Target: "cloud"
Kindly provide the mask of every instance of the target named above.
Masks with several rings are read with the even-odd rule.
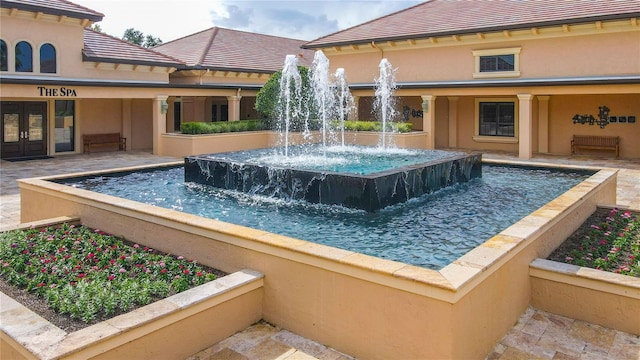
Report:
[[[308,0],[298,1],[237,1],[222,0],[218,8],[211,10],[212,21],[217,26],[246,31],[307,40],[312,40],[370,20],[408,7],[419,3],[419,1],[372,1],[368,0],[350,1],[312,1]]]
[[[260,0],[182,0],[178,2],[170,0],[71,0],[74,2],[105,14],[105,18],[99,24],[106,33],[121,37],[126,29],[132,27],[152,36],[159,37],[166,42],[216,26],[245,31],[306,40],[312,40],[333,33],[414,5],[422,1],[408,0],[303,0],[294,1]]]

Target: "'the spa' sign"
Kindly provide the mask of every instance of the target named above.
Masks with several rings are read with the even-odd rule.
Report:
[[[77,95],[76,91],[77,90],[63,87],[55,88],[50,88],[42,86],[38,86],[39,94],[40,96],[53,97],[76,97]]]

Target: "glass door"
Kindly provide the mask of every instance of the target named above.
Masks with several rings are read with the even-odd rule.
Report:
[[[47,155],[47,149],[46,143],[47,135],[47,102],[2,102],[0,105],[1,110],[0,114],[2,119],[1,156],[3,158],[15,158]]]

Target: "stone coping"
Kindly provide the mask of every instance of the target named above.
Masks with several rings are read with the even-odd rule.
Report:
[[[531,276],[543,279],[564,283],[568,283],[582,287],[640,300],[640,278],[595,269],[538,258],[530,264],[530,272]]]
[[[616,182],[617,169],[601,169],[542,163],[538,164],[522,163],[525,167],[549,167],[561,169],[576,169],[599,170],[595,174],[475,248],[452,263],[437,271],[340,249],[215,220],[106,195],[46,181],[57,177],[19,180],[20,188],[43,192],[55,192],[56,196],[89,205],[153,223],[164,225],[207,237],[215,233],[216,239],[279,257],[302,262],[328,270],[356,277],[406,291],[435,298],[452,303],[456,302],[526,247],[579,206],[590,193],[610,182]],[[495,161],[484,162],[511,165],[520,165],[516,162]],[[92,172],[64,175],[68,177],[96,174]],[[121,171],[137,170],[141,167],[110,170]]]
[[[105,350],[104,346],[113,348],[144,336],[166,325],[169,321],[174,323],[248,292],[263,286],[263,274],[254,270],[246,269],[228,275],[164,299],[71,333],[67,333],[5,294],[0,292],[0,329],[4,340],[22,347],[21,351],[28,351],[31,355],[41,359],[51,359],[71,356],[81,351],[92,353],[91,347],[99,347],[94,351],[101,352]],[[62,219],[54,219],[54,223]],[[45,224],[52,224],[50,220]],[[5,335],[11,338],[6,340]]]

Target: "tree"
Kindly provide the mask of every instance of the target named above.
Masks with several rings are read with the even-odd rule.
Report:
[[[158,37],[154,37],[151,35],[146,35],[144,44],[142,45],[147,48],[151,48],[159,45],[163,43],[161,39]]]
[[[126,41],[146,48],[150,48],[158,45],[162,43],[162,39],[150,35],[146,35],[142,32],[133,28],[129,28],[125,30],[122,39]]]
[[[270,119],[274,119],[278,117],[278,106],[280,91],[280,81],[282,77],[282,70],[277,70],[267,81],[257,94],[254,108],[259,112]],[[309,69],[302,66],[298,66],[298,70],[300,74],[302,82],[302,90],[303,96],[310,94]]]
[[[102,32],[101,26],[98,24],[93,24],[91,27],[91,29],[97,32]]]
[[[130,28],[126,29],[122,38],[124,40],[131,43],[135,44],[139,46],[142,46],[144,42],[144,34],[140,31],[133,28]]]

